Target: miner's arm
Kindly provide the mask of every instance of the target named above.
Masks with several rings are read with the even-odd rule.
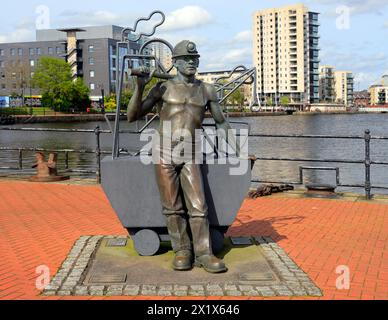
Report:
[[[215,121],[217,130],[236,153],[236,157],[240,157],[240,147],[237,141],[235,136],[232,131],[232,129],[229,123],[223,114],[222,109],[218,101],[217,94],[214,87],[211,85],[206,85],[206,87],[208,98],[208,106],[211,113]]]
[[[133,122],[139,120],[152,110],[155,105],[160,101],[161,97],[160,90],[161,83],[156,84],[150,91],[146,98],[143,101],[142,97],[146,84],[152,79],[152,75],[148,78],[138,77],[136,83],[134,92],[128,105],[127,112],[127,118],[128,122]]]

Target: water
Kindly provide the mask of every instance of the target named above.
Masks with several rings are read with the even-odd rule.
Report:
[[[388,136],[388,114],[357,114],[339,115],[319,114],[315,115],[273,116],[230,119],[239,122],[249,122],[252,133],[263,134],[274,134],[355,135],[362,136],[367,128],[375,136]],[[365,145],[363,140],[268,138],[251,138],[249,145],[250,154],[266,157],[363,160],[365,156]],[[15,131],[0,131],[0,147],[35,147],[49,149],[79,149],[94,150],[96,143],[95,135],[86,133],[19,132]],[[264,181],[283,181],[295,182],[299,180],[299,166],[316,166],[339,167],[340,171],[340,183],[345,184],[364,184],[365,178],[365,168],[363,164],[346,164],[274,161],[257,161],[253,173],[254,177]],[[106,122],[89,122],[87,123],[63,123],[16,125],[12,127],[45,128],[94,129],[98,124],[102,129],[109,129]],[[70,154],[70,168],[74,168],[95,171],[96,163],[94,154]],[[371,160],[380,161],[388,162],[388,140],[371,140]],[[335,173],[322,171],[305,171],[305,182],[335,184]],[[388,186],[388,166],[372,165],[371,175],[372,185],[383,186]],[[126,148],[131,151],[139,150],[143,144],[134,136],[123,134],[120,147]],[[13,167],[18,167],[17,152],[0,152],[0,167],[8,166]],[[25,152],[23,165],[27,173],[34,172],[30,169],[34,161],[34,152]],[[101,134],[101,149],[110,151],[112,147],[112,134]],[[135,129],[135,125],[122,122],[121,129]],[[64,169],[64,154],[59,154],[59,168]],[[340,191],[350,191],[364,193],[362,189],[339,188]],[[388,190],[374,189],[374,193],[388,193]],[[0,173],[10,173],[3,169]]]

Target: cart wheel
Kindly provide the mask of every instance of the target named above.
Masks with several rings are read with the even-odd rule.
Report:
[[[213,253],[216,254],[220,253],[223,250],[224,246],[224,234],[218,230],[213,228],[211,228],[211,237]]]
[[[157,233],[151,230],[147,229],[144,229],[139,231],[132,237],[136,251],[142,256],[151,256],[155,255],[158,251],[160,247],[160,239]]]

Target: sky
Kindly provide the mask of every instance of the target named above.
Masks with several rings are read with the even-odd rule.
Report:
[[[36,28],[57,28],[115,24],[131,28],[138,17],[147,17],[153,10],[162,10],[166,15],[166,23],[156,31],[155,36],[166,39],[174,45],[181,40],[186,39],[196,42],[201,55],[200,71],[228,70],[238,65],[252,66],[252,16],[254,12],[263,9],[298,3],[298,1],[278,0],[158,0],[81,0],[56,1],[52,0],[24,1],[6,2],[0,27],[0,42],[34,41]],[[333,65],[338,70],[349,70],[355,74],[355,90],[367,89],[371,84],[378,82],[383,74],[388,74],[388,0],[307,0],[301,1],[312,11],[320,13],[320,65]],[[140,30],[148,31],[159,18],[155,15],[151,22],[138,25]]]

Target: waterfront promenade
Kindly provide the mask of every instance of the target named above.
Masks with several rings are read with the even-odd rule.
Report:
[[[230,231],[230,235],[239,236],[270,236],[310,277],[323,292],[323,297],[306,299],[388,299],[388,200],[363,201],[361,197],[349,197],[338,200],[306,198],[295,192],[275,195],[254,200],[246,199],[236,221]],[[37,276],[36,267],[43,265],[48,266],[53,277],[76,240],[82,235],[126,235],[100,186],[94,185],[45,184],[0,180],[0,299],[70,299],[62,297],[39,297],[40,292],[35,286]],[[350,269],[350,288],[343,290],[336,289],[336,268],[343,265]],[[123,299],[149,299],[149,297],[119,297]],[[85,297],[85,299],[101,299],[97,297]],[[215,297],[207,299],[225,299],[225,297]],[[250,297],[239,297],[238,299],[253,299]],[[177,299],[171,296],[163,299]],[[116,299],[114,296],[104,299]]]

